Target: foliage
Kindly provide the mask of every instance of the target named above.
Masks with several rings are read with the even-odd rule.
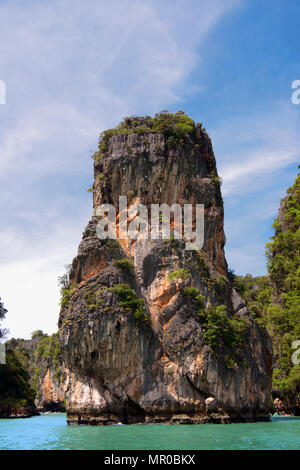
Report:
[[[286,378],[282,379],[280,378],[279,369],[274,369],[273,382],[273,387],[280,390],[288,395],[295,395],[300,394],[300,364],[293,366],[290,371]]]
[[[122,258],[114,262],[115,266],[116,266],[127,271],[133,270],[132,269],[134,265],[133,261],[127,258]]]
[[[184,289],[184,295],[189,296],[198,307],[197,315],[201,322],[205,343],[209,345],[213,351],[218,352],[224,345],[229,349],[230,353],[225,359],[226,365],[231,367],[235,365],[240,356],[246,341],[247,325],[246,320],[236,315],[229,316],[225,305],[210,306],[205,310],[204,296],[200,294],[199,289],[192,287],[188,287]]]
[[[66,265],[65,267],[66,271],[63,275],[58,277],[58,284],[60,287],[60,293],[61,297],[60,302],[61,308],[65,308],[68,303],[74,292],[75,288],[75,286],[70,284],[70,273],[71,265]]]
[[[0,407],[34,407],[34,403],[35,391],[28,385],[29,378],[28,374],[12,351],[7,350],[6,357],[6,364],[0,365]]]
[[[188,287],[184,289],[184,295],[191,297],[191,298],[194,302],[202,307],[204,307],[204,296],[200,294],[199,290],[196,288],[192,287]]]
[[[117,241],[108,239],[103,241],[105,248],[106,251],[107,249],[107,256],[108,256],[113,259],[114,258],[120,259],[122,255],[122,251],[120,245]]]
[[[221,187],[222,183],[222,181],[221,177],[219,177],[216,173],[212,172],[210,175],[211,180],[213,184],[216,189]]]
[[[287,190],[287,195],[281,202],[281,207],[279,215],[274,221],[273,226],[275,233],[271,240],[266,246],[267,264],[269,273],[267,276],[253,277],[248,273],[245,277],[239,276],[234,277],[234,286],[245,299],[252,315],[259,324],[265,325],[272,339],[274,354],[273,387],[285,393],[292,393],[300,389],[300,382],[299,365],[293,365],[291,358],[293,353],[292,342],[300,339],[300,270],[299,266],[300,250],[300,175],[298,174],[292,187]]]
[[[299,366],[294,365],[291,360],[293,351],[291,345],[294,340],[300,340],[300,268],[299,264],[300,254],[300,173],[298,172],[294,185],[287,190],[287,195],[281,202],[281,207],[279,215],[272,224],[275,231],[272,241],[267,244],[266,253],[268,261],[268,268],[272,286],[273,300],[267,312],[267,325],[273,339],[275,356],[274,381],[274,386],[286,390],[300,388],[300,381]]]
[[[247,325],[246,320],[234,314],[230,319],[225,305],[218,305],[216,306],[210,306],[206,311],[200,310],[198,314],[202,321],[203,335],[205,341],[215,352],[224,345],[229,347],[233,358],[237,359],[243,348],[246,341]]]
[[[184,279],[190,276],[191,275],[189,271],[188,270],[184,268],[181,268],[176,271],[169,273],[167,278],[171,281],[178,279]]]
[[[37,330],[33,335],[31,340],[16,339],[12,339],[7,342],[7,349],[12,352],[16,358],[28,375],[29,383],[32,389],[36,391],[38,388],[39,381],[43,378],[48,370],[51,368],[58,383],[61,379],[61,371],[62,355],[59,340],[58,333],[49,336],[41,332],[41,330]]]
[[[262,326],[266,326],[267,312],[272,300],[271,295],[271,287],[270,280],[269,276],[252,277],[251,273],[244,276],[234,276],[233,284],[235,288],[241,295],[245,300],[249,309],[255,321]]]
[[[61,297],[60,304],[62,308],[64,308],[66,307],[74,292],[74,287],[68,287],[70,288],[65,288],[61,290]]]
[[[35,331],[31,333],[31,338],[33,339],[38,338],[42,336],[44,336],[44,334],[42,330],[35,330]]]
[[[181,110],[174,114],[167,111],[163,111],[156,114],[154,118],[150,116],[132,118],[126,117],[116,128],[106,130],[100,134],[98,145],[98,150],[94,153],[93,157],[97,159],[101,159],[101,156],[108,152],[110,139],[115,135],[122,135],[127,136],[132,134],[145,135],[150,132],[162,134],[165,136],[168,145],[172,146],[184,143],[189,135],[193,133],[195,128],[195,124],[192,118],[186,115]]]
[[[174,114],[167,112],[163,112],[155,115],[153,122],[152,128],[155,132],[164,134],[168,139],[167,141],[169,145],[176,145],[179,143],[183,143],[185,138],[193,132],[195,125],[193,120],[188,116],[184,114],[178,113]]]
[[[141,321],[145,323],[150,323],[150,318],[146,315],[145,310],[145,304],[143,299],[137,295],[136,291],[130,288],[129,284],[118,284],[108,289],[117,294],[120,300],[120,304],[124,309],[128,311],[132,311],[136,320]]]
[[[216,281],[220,290],[223,291],[225,290],[223,289],[225,289],[227,285],[227,281],[226,277],[222,275],[218,275],[216,279]]]

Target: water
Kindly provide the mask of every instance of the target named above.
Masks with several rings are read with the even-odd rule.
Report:
[[[209,450],[255,449],[259,450],[270,449],[279,450],[288,449],[292,450],[300,449],[300,417],[273,417],[271,421],[266,423],[233,424],[173,425],[156,424],[144,425],[121,425],[101,427],[85,426],[66,426],[65,413],[53,413],[25,419],[18,419],[0,420],[0,450],[44,450],[49,449],[62,450],[138,450],[186,450],[190,449]]]

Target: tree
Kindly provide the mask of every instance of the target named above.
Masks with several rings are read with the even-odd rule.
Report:
[[[46,336],[43,332],[42,330],[35,330],[35,331],[31,333],[31,337],[32,339],[43,336]]]

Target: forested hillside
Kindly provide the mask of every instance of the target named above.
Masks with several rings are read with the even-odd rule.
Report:
[[[296,407],[299,413],[300,373],[300,366],[297,362],[297,349],[299,349],[295,342],[300,340],[300,269],[299,265],[300,249],[300,176],[299,172],[293,186],[288,189],[286,197],[282,200],[278,215],[273,224],[275,233],[266,248],[268,275],[254,278],[249,274],[244,277],[236,276],[234,282],[237,288],[244,296],[252,313],[258,322],[266,325],[273,342],[274,354],[273,387],[274,395],[278,395],[287,400],[291,408]]]

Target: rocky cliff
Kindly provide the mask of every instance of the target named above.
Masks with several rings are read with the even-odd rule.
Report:
[[[57,333],[49,336],[38,329],[32,336],[32,340],[16,339],[11,339],[6,344],[6,349],[14,354],[26,374],[28,385],[33,391],[34,401],[36,409],[40,412],[51,411],[65,411],[64,403],[65,399],[65,379],[64,368]]]
[[[143,203],[148,207],[154,203],[204,204],[204,246],[198,250],[186,250],[185,240],[176,240],[172,234],[168,240],[124,240],[118,236],[116,240],[100,240],[96,232],[99,218],[96,214],[89,221],[70,271],[68,284],[63,290],[62,307],[59,320],[60,338],[66,368],[67,386],[66,399],[67,419],[69,423],[97,424],[147,422],[198,423],[267,420],[271,409],[272,346],[266,331],[253,319],[240,295],[235,291],[228,277],[226,260],[224,255],[223,204],[211,141],[202,126],[180,112],[175,115],[162,113],[152,118],[126,118],[117,128],[102,133],[94,160],[93,202],[95,210],[103,203],[109,203],[118,208],[119,196],[127,196],[128,204]]]

